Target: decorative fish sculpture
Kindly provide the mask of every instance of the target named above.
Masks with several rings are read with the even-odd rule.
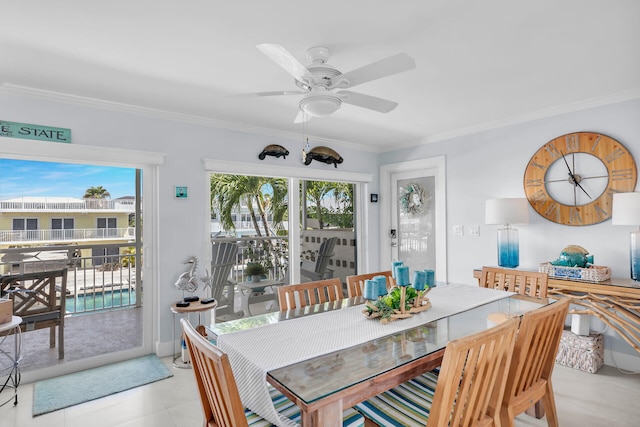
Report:
[[[586,268],[593,265],[594,259],[593,255],[589,255],[588,251],[582,247],[577,245],[570,245],[563,249],[558,259],[550,262],[552,265],[559,266],[575,267]]]

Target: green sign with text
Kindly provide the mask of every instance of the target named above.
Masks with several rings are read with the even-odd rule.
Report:
[[[0,136],[5,137],[39,140],[56,142],[69,143],[71,142],[71,130],[69,129],[60,128],[13,122],[4,121],[0,121]]]

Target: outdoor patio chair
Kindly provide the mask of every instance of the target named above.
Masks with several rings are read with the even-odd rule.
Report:
[[[331,237],[323,241],[316,255],[315,263],[307,261],[302,261],[300,275],[311,280],[319,280],[331,278],[333,277],[333,270],[328,267],[330,258],[334,256],[334,249],[338,239],[337,237]]]
[[[222,316],[230,316],[233,318],[238,318],[243,316],[242,311],[236,312],[234,307],[235,299],[235,283],[230,276],[233,269],[236,265],[236,256],[238,252],[238,245],[231,242],[216,242],[214,241],[212,245],[212,252],[211,271],[208,280],[208,284],[211,288],[211,297],[215,298],[217,305],[215,312],[216,318]]]
[[[2,276],[0,283],[0,295],[10,297],[13,301],[13,314],[22,318],[22,322],[20,326],[22,332],[26,332],[44,328],[50,328],[50,348],[54,348],[56,344],[56,327],[58,327],[58,359],[64,359],[64,327],[66,294],[67,268],[59,270]]]

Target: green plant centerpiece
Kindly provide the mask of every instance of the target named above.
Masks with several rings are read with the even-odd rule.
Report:
[[[262,275],[266,274],[267,271],[263,265],[257,262],[248,262],[245,268],[245,274],[252,277],[252,282],[260,282]]]
[[[385,324],[391,321],[400,319],[409,318],[414,314],[431,308],[431,304],[426,294],[432,289],[428,287],[423,291],[419,291],[410,286],[395,286],[390,288],[388,294],[376,300],[371,300],[367,301],[366,306],[363,312],[367,318],[372,319],[380,318],[380,323]]]

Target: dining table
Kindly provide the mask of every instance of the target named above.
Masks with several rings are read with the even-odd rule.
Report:
[[[213,342],[228,355],[243,404],[274,424],[280,426],[293,426],[298,425],[277,413],[270,399],[269,386],[274,387],[290,399],[301,409],[301,426],[340,426],[343,410],[439,366],[449,341],[482,331],[496,324],[496,319],[518,316],[552,302],[548,299],[539,299],[496,290],[461,284],[438,283],[428,294],[431,308],[407,318],[384,324],[378,320],[367,318],[362,311],[365,300],[361,297],[302,307],[290,311],[275,312],[209,325],[207,331]]]

